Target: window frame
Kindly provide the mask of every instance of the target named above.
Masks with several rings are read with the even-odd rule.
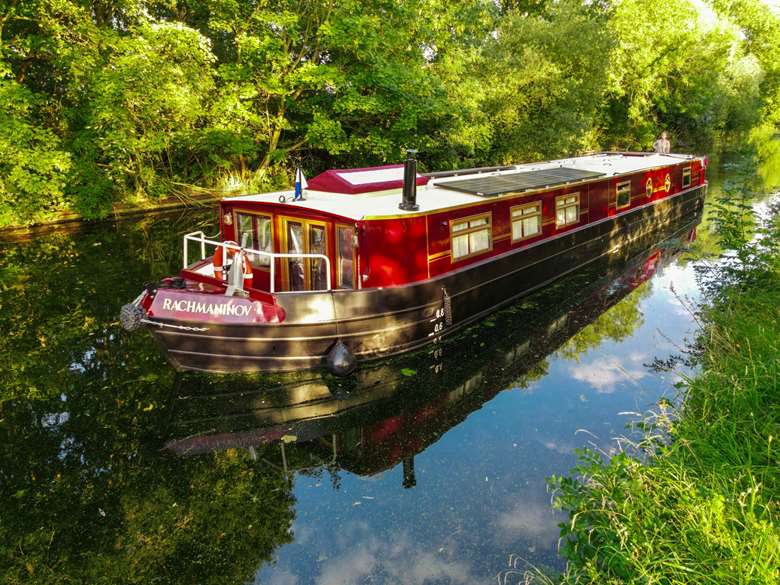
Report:
[[[556,229],[558,229],[574,225],[580,222],[581,208],[581,199],[580,192],[576,192],[574,193],[568,193],[555,197],[554,216]],[[576,205],[577,212],[575,221],[563,223],[558,223],[558,201],[567,198],[574,196],[577,198]],[[568,205],[563,207],[564,210],[573,204]]]
[[[355,225],[343,223],[334,223],[334,243],[337,269],[336,270],[336,286],[334,290],[355,290],[358,288],[357,284],[358,280],[357,276],[357,248],[354,239],[358,233]],[[352,230],[353,234],[353,240],[351,243],[353,267],[352,287],[348,289],[346,288],[341,288],[341,278],[342,274],[341,261],[342,257],[341,252],[338,232],[339,228],[344,228]]]
[[[616,210],[620,210],[625,209],[631,206],[632,194],[632,180],[627,180],[616,183],[615,188],[615,206]],[[623,205],[619,205],[620,189],[626,186],[628,187],[628,201]]]
[[[249,216],[253,218],[252,227],[252,236],[255,242],[259,245],[259,236],[257,222],[257,218],[263,218],[268,220],[270,229],[270,248],[269,253],[274,253],[274,219],[272,214],[264,212],[257,212],[248,210],[232,208],[233,221],[233,225],[235,240],[240,247],[241,243],[239,215]],[[269,257],[268,264],[262,264],[258,265],[252,264],[253,269],[262,270],[270,272],[270,263],[274,259]]]
[[[683,189],[690,187],[692,184],[692,169],[690,165],[689,165],[682,168],[682,180],[681,184]],[[686,181],[686,175],[687,177],[687,184]]]
[[[509,217],[510,221],[510,232],[511,242],[514,243],[526,240],[543,234],[542,200],[511,206],[510,211]],[[514,238],[514,226],[515,220],[521,224],[521,232],[522,230],[522,222],[529,217],[538,217],[538,230],[536,233],[529,235],[524,235],[519,238]],[[514,213],[518,210],[534,207],[538,210],[536,213],[527,215],[521,215],[517,218],[514,217]]]
[[[492,212],[488,211],[468,216],[449,220],[450,244],[450,257],[451,263],[455,263],[493,251],[493,231]],[[474,252],[469,249],[469,254],[461,256],[455,257],[454,253],[453,238],[478,232],[486,229],[488,233],[488,247]],[[484,218],[487,219],[487,224],[472,228],[468,227],[464,230],[455,233],[453,229],[456,224],[465,223]]]

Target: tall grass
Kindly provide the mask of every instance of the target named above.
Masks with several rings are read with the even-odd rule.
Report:
[[[699,374],[683,381],[681,407],[671,412],[660,412],[635,451],[624,452],[608,460],[591,451],[583,452],[574,477],[553,477],[557,506],[570,512],[569,522],[562,527],[562,551],[569,561],[563,580],[567,583],[719,584],[780,583],[780,534],[777,524],[780,495],[780,458],[777,446],[780,429],[780,229],[776,216],[758,230],[758,238],[742,238],[730,260],[702,275],[720,286],[710,286],[710,304],[702,310],[701,319],[704,325],[699,337]],[[732,224],[742,213],[722,215],[732,234],[740,230]]]

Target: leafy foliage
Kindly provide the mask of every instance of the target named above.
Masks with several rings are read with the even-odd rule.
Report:
[[[297,164],[311,174],[333,166],[358,166],[399,161],[405,147],[416,147],[425,166],[436,169],[544,158],[597,148],[647,148],[661,129],[669,129],[680,150],[734,132],[774,133],[780,123],[780,20],[759,0],[714,0],[717,13],[708,21],[690,0],[630,0],[584,3],[575,0],[518,2],[418,0],[389,1],[279,0],[124,0],[120,2],[86,2],[82,0],[9,0],[0,18],[0,226],[39,223],[70,209],[88,217],[104,217],[115,203],[142,205],[198,187],[242,192],[287,184]]]
[[[97,145],[96,160],[104,163],[105,174],[112,184],[127,192],[161,194],[168,190],[156,188],[160,179],[185,178],[177,175],[186,171],[189,161],[190,142],[203,121],[206,98],[214,89],[211,66],[215,59],[210,50],[210,42],[196,31],[178,23],[143,24],[132,31],[132,35],[116,39],[105,66],[95,70],[90,79],[88,126],[81,138]]]
[[[483,107],[487,112],[493,129],[491,158],[501,163],[519,159],[538,159],[596,147],[597,142],[593,132],[597,125],[597,116],[604,99],[604,89],[607,78],[607,61],[601,57],[610,50],[612,41],[605,32],[606,16],[603,12],[585,12],[580,2],[568,0],[550,5],[544,16],[510,12],[503,17],[499,24],[496,41],[487,48],[483,61],[484,76],[488,81]]]
[[[11,79],[0,79],[0,170],[0,225],[45,220],[48,214],[61,208],[65,202],[64,191],[71,162],[69,154],[61,149],[60,141],[54,133],[39,124],[33,117],[38,100],[30,90]]]

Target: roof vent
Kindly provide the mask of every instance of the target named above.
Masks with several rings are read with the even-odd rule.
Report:
[[[417,151],[411,149],[407,151],[407,157],[404,164],[403,191],[402,201],[399,205],[400,209],[406,211],[416,211],[420,209],[416,202],[416,189],[417,185],[415,179],[417,176],[415,155]]]

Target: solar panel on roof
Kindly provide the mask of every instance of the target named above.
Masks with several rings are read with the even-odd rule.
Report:
[[[536,188],[557,186],[577,181],[599,177],[605,175],[602,173],[564,167],[531,171],[501,175],[483,176],[467,179],[437,183],[440,187],[459,191],[483,197],[491,197],[510,192],[520,192]]]

